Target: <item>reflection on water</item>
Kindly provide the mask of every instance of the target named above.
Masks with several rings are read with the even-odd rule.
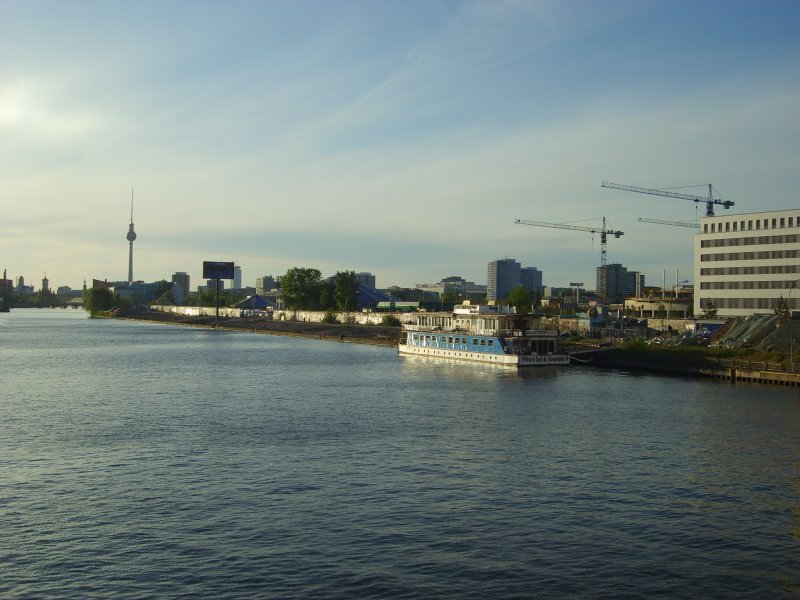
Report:
[[[421,357],[399,357],[395,349],[151,324],[87,319],[77,311],[17,311],[0,316],[0,372],[8,382],[0,406],[0,597],[531,597],[798,598],[800,404],[795,390],[567,367],[514,370]]]

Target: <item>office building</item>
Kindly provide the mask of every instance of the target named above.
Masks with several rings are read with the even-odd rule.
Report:
[[[711,304],[719,317],[731,317],[773,312],[782,297],[790,303],[789,310],[798,310],[800,306],[800,291],[795,286],[800,284],[800,209],[713,216],[701,218],[701,231],[695,238],[694,270],[695,286],[694,311],[697,316]]]

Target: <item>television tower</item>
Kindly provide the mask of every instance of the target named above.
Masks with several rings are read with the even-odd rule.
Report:
[[[131,221],[129,226],[129,230],[126,237],[129,242],[129,261],[128,280],[129,284],[133,282],[133,243],[136,239],[137,235],[134,230],[133,215],[133,187],[131,193]]]

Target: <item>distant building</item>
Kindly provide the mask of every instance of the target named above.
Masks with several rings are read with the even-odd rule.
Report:
[[[376,277],[368,272],[360,272],[355,274],[356,281],[360,284],[365,286],[369,288],[376,289]]]
[[[596,290],[605,304],[622,303],[626,297],[638,296],[644,287],[644,277],[640,272],[629,271],[618,262],[597,267],[596,274]]]
[[[127,282],[118,282],[113,285],[114,293],[129,300],[135,304],[147,304],[156,299],[159,291],[162,287],[162,282],[154,282],[150,283],[136,282],[128,284]]]
[[[234,276],[231,287],[234,289],[238,289],[242,288],[242,272],[240,266],[236,265],[234,268]]]
[[[183,304],[191,289],[190,284],[190,275],[185,272],[177,272],[172,275],[172,281],[173,285],[172,290],[173,296],[176,304]]]
[[[500,259],[488,263],[487,278],[487,300],[504,300],[515,286],[520,285],[520,279],[521,267],[520,263],[513,259]]]
[[[203,290],[198,291],[214,291],[216,288],[221,292],[225,289],[225,280],[221,279],[207,279]],[[219,283],[217,288],[217,281]]]
[[[12,293],[13,289],[13,280],[7,279],[6,269],[4,271],[3,277],[0,281],[0,304],[7,303]]]
[[[784,210],[705,217],[701,219],[701,232],[695,236],[694,269],[695,294],[694,299],[694,314],[699,317],[710,301],[720,317],[746,316],[758,313],[770,313],[776,308],[781,297],[790,302],[789,310],[800,310],[800,289],[794,286],[800,283],[800,209]]]
[[[500,259],[488,263],[487,276],[487,300],[504,300],[514,288],[521,285],[531,292],[543,293],[544,289],[542,282],[542,272],[534,267],[527,267],[523,268],[519,262],[513,259]]]
[[[417,289],[436,294],[440,297],[446,293],[454,293],[463,296],[485,295],[487,290],[487,286],[468,281],[459,276],[449,276],[436,283],[415,283],[415,288]]]
[[[541,296],[545,290],[542,281],[542,272],[535,267],[525,267],[520,270],[520,284],[522,285],[531,292],[536,292]]]
[[[280,277],[276,278],[270,275],[265,275],[265,276],[256,278],[256,285],[255,283],[256,294],[261,295],[267,294],[280,288]]]

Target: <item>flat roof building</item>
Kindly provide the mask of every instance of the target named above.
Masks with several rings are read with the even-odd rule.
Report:
[[[800,290],[792,287],[800,283],[800,209],[702,217],[700,233],[695,236],[694,273],[695,288],[694,311],[696,316],[709,307],[716,308],[720,317],[746,316],[758,313],[770,313],[776,308],[781,297],[788,300],[791,292],[790,310],[800,309]]]

